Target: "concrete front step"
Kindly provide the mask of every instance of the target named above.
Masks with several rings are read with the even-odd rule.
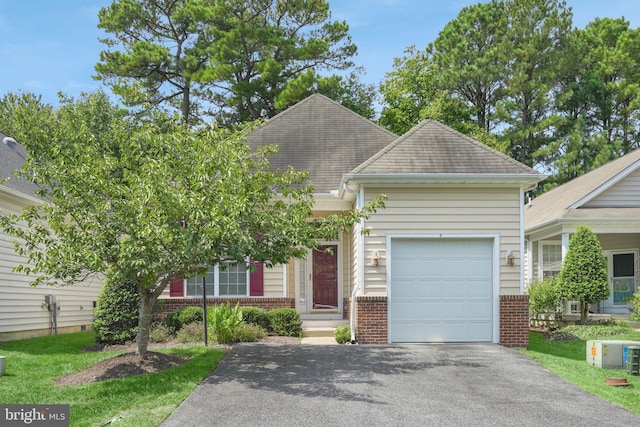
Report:
[[[341,319],[342,320],[303,320],[302,323],[303,337],[334,337],[335,329],[340,326],[349,324],[349,321]]]

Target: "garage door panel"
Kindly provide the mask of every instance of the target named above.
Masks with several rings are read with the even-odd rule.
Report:
[[[389,337],[392,342],[453,342],[492,341],[493,332],[493,241],[489,239],[391,239],[391,275],[389,309]]]

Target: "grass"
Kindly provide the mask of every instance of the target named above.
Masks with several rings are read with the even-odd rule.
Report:
[[[89,333],[77,333],[21,340],[0,344],[0,354],[7,357],[5,376],[0,378],[0,404],[70,404],[70,425],[75,426],[105,425],[112,420],[117,420],[117,426],[158,426],[195,388],[225,354],[225,350],[200,346],[161,349],[153,350],[190,359],[184,365],[161,372],[76,386],[59,387],[54,384],[55,379],[65,374],[81,370],[102,360],[122,354],[124,351],[96,352],[82,352],[81,349],[93,344],[93,336]]]
[[[591,365],[586,362],[586,340],[591,339],[622,340],[629,340],[640,341],[640,332],[630,329],[625,332],[615,335],[608,335],[605,327],[600,333],[600,336],[593,336],[595,329],[586,326],[581,333],[574,328],[571,332],[575,335],[579,334],[582,339],[571,341],[546,341],[542,334],[535,332],[531,332],[529,347],[522,352],[537,361],[552,372],[590,393],[596,395],[625,408],[633,413],[640,414],[640,376],[629,375],[625,369],[602,369]],[[632,385],[624,387],[614,387],[604,384],[607,377],[624,377]]]

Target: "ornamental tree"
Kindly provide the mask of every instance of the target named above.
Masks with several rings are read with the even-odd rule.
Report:
[[[586,323],[588,314],[588,305],[608,298],[610,294],[607,272],[607,263],[597,236],[587,227],[582,225],[577,228],[575,234],[570,238],[568,250],[558,277],[561,293],[565,299],[581,301],[581,323]]]
[[[247,146],[244,136],[251,128],[233,131],[211,127],[191,128],[163,115],[156,115],[146,120],[132,120],[121,110],[112,105],[105,94],[99,92],[83,96],[77,101],[61,96],[60,108],[54,109],[31,95],[7,95],[0,102],[0,128],[24,144],[29,154],[19,174],[40,184],[42,203],[26,209],[19,215],[0,215],[0,226],[8,233],[18,238],[14,249],[28,260],[15,270],[35,275],[31,285],[50,284],[68,285],[92,275],[117,272],[123,280],[134,282],[140,295],[137,343],[137,353],[146,354],[154,303],[174,276],[193,277],[213,264],[232,265],[251,259],[262,262],[268,267],[305,255],[308,248],[316,248],[318,239],[337,239],[340,233],[383,204],[379,198],[361,211],[310,219],[313,204],[312,187],[306,183],[306,173],[291,169],[281,172],[270,171],[267,157],[277,149],[269,146],[255,153]]]

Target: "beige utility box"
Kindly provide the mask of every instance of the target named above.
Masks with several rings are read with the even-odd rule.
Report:
[[[586,359],[588,363],[594,366],[606,369],[620,369],[625,368],[623,357],[624,349],[630,346],[640,346],[640,342],[636,341],[614,340],[589,340],[586,344]]]

